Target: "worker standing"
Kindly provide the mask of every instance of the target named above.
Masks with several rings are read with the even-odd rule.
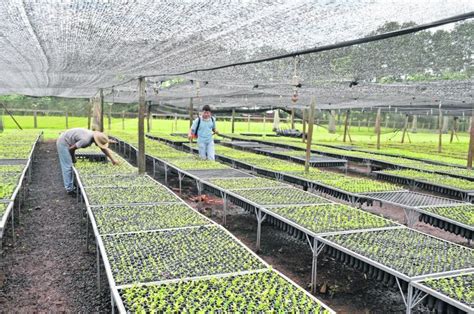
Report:
[[[211,160],[215,160],[215,151],[213,137],[214,134],[218,134],[216,127],[215,119],[212,115],[210,105],[203,105],[201,116],[195,119],[192,124],[191,128],[189,132],[188,137],[193,138],[197,138],[197,142],[200,156],[203,159]]]

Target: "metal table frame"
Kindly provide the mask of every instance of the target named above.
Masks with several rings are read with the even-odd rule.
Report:
[[[0,223],[0,252],[1,254],[3,241],[2,241],[8,218],[11,216],[11,223],[13,244],[14,246],[16,242],[15,225],[15,211],[14,207],[16,202],[17,208],[17,222],[20,218],[20,212],[22,204],[26,196],[27,191],[23,187],[24,182],[31,182],[32,162],[36,156],[36,152],[38,148],[38,143],[42,140],[43,132],[41,131],[38,135],[34,141],[31,146],[31,151],[19,178],[17,185],[10,199],[8,200],[9,204],[6,208],[1,218]]]
[[[74,173],[80,190],[83,196],[86,209],[88,215],[96,238],[97,262],[97,279],[99,290],[100,288],[100,256],[102,256],[102,260],[104,264],[111,293],[111,303],[113,311],[115,310],[115,304],[121,314],[126,312],[122,299],[120,296],[119,290],[125,288],[126,285],[117,286],[113,277],[111,270],[111,266],[108,260],[103,241],[102,236],[99,232],[92,209],[89,203],[85,189],[81,182],[79,173],[74,168]],[[188,205],[182,199],[178,198],[181,201],[177,202],[183,204],[209,222],[209,226],[215,226],[224,232],[251,254],[255,257],[265,266],[264,270],[247,271],[246,273],[265,271],[270,271],[270,266],[261,258],[252,251],[233,235],[223,227],[217,224]],[[285,276],[282,276],[299,290],[304,292],[307,296],[324,307],[329,310],[330,313],[335,313],[325,304],[303,289]],[[245,272],[234,272],[234,273],[209,276],[205,276],[211,278],[226,276],[232,276],[238,274],[242,274]],[[204,279],[206,277],[180,278],[179,280],[189,280]],[[169,282],[171,281],[159,281],[155,282],[147,283],[147,285],[154,284],[160,284]],[[175,195],[170,189],[153,179],[157,185],[161,185],[174,195]],[[154,231],[164,230],[166,229],[159,229]],[[151,232],[149,231],[143,230],[142,232]],[[277,272],[279,275],[283,275],[281,273]],[[181,229],[179,228],[170,228],[173,229]],[[133,234],[137,232],[129,232]]]
[[[277,214],[271,212],[271,208],[267,208],[243,198],[229,190],[222,189],[210,183],[196,177],[176,167],[169,165],[167,162],[156,157],[150,156],[154,161],[154,174],[155,172],[155,160],[165,165],[165,170],[169,167],[178,173],[188,176],[204,185],[211,187],[215,190],[219,191],[224,201],[224,216],[226,209],[226,204],[229,196],[230,196],[248,204],[253,207],[257,218],[257,242],[256,246],[259,250],[261,238],[261,224],[265,219],[269,215],[290,225],[306,234],[306,238],[313,253],[312,272],[312,292],[316,289],[317,271],[317,258],[326,244],[342,252],[362,261],[394,276],[396,280],[397,284],[408,313],[411,313],[414,295],[408,293],[406,298],[399,280],[405,281],[409,283],[413,280],[420,279],[427,276],[432,276],[433,274],[415,277],[410,277],[382,264],[367,258],[361,255],[343,247],[324,238],[329,235],[368,232],[396,229],[402,229],[407,227],[400,225],[391,227],[367,229],[315,234],[303,227]],[[450,272],[446,272],[442,274],[448,274],[465,272],[466,269]],[[328,203],[335,203],[330,201],[328,199]],[[438,238],[437,239],[446,242],[448,242]],[[429,237],[437,238],[429,235]]]

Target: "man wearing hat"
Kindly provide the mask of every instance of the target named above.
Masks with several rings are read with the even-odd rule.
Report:
[[[66,190],[68,194],[73,195],[76,193],[74,189],[72,171],[72,165],[76,162],[75,153],[76,149],[88,147],[94,142],[112,162],[112,164],[117,165],[118,163],[113,157],[108,147],[109,141],[108,137],[104,133],[81,128],[73,128],[61,134],[57,141],[57,147],[64,184]]]

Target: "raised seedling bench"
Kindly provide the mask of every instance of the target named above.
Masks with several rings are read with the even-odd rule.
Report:
[[[101,188],[97,187],[89,188],[85,188],[85,192],[87,196],[89,204],[92,206],[109,205],[143,204],[170,203],[175,203],[180,202],[180,199],[174,194],[164,187],[159,185],[149,186],[138,187],[134,186],[128,187],[109,187]]]
[[[436,206],[418,207],[416,210],[420,213],[419,220],[445,230],[446,231],[462,236],[469,240],[472,240],[474,235],[474,205],[470,204],[459,204],[461,205],[447,206]]]
[[[158,285],[149,285],[124,288],[120,290],[126,312],[169,312],[192,313],[204,312],[209,313],[306,313],[323,314],[335,313],[326,305],[296,285],[287,278],[273,270],[268,270],[246,274],[239,274],[228,276],[174,282]]]
[[[436,276],[446,276],[473,271],[474,259],[474,253],[472,249],[449,242],[406,228],[384,230],[347,234],[332,235],[315,238],[315,246],[325,251],[337,260],[362,271],[370,277],[383,282],[388,285],[398,286],[409,314],[416,303],[410,290],[408,283]]]
[[[449,185],[431,181],[429,178],[424,179],[422,178],[416,178],[403,175],[403,169],[400,174],[394,173],[390,171],[378,171],[374,172],[376,175],[377,179],[384,180],[400,184],[408,185],[413,188],[418,188],[434,192],[459,199],[463,201],[469,201],[469,194],[473,193],[474,190],[465,189],[460,187],[454,186]],[[449,178],[452,180],[461,180],[463,179]],[[462,186],[462,181],[457,184]],[[473,183],[468,181],[467,184]],[[431,174],[427,173],[428,177]]]
[[[436,276],[420,281],[415,281],[410,284],[410,292],[416,301],[415,306],[422,301],[425,306],[431,311],[435,311],[438,313],[453,313],[461,311],[468,313],[474,313],[474,296],[473,292],[474,286],[474,272],[471,272],[462,274],[449,276]]]
[[[191,227],[149,232],[110,235],[101,237],[104,244],[107,257],[110,263],[115,282],[119,285],[152,282],[158,282],[179,279],[265,269],[266,265],[238,242],[227,232],[218,226],[204,226],[200,227]]]
[[[11,225],[13,242],[14,244],[16,239],[15,228],[15,203],[17,207],[18,220],[22,203],[28,190],[23,188],[25,182],[29,182],[31,179],[31,173],[32,163],[35,157],[39,141],[42,139],[43,132],[38,132],[33,136],[27,135],[25,139],[27,150],[26,160],[13,160],[9,159],[0,164],[0,177],[2,177],[2,187],[0,204],[0,254],[2,249],[2,241],[8,218],[11,217]],[[20,140],[22,138],[20,134],[19,136]]]
[[[118,206],[95,206],[91,208],[98,230],[101,235],[163,229],[178,228],[193,226],[198,226],[209,225],[211,222],[185,204],[181,203],[170,203],[172,204],[156,205],[130,206],[126,205]]]

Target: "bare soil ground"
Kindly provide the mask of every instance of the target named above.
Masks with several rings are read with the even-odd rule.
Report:
[[[110,297],[105,276],[102,276],[101,291],[97,291],[95,249],[88,253],[85,248],[85,219],[82,209],[73,197],[67,195],[63,187],[55,143],[53,140],[40,144],[36,160],[33,164],[32,180],[28,187],[29,193],[22,207],[20,223],[14,227],[17,237],[14,247],[10,227],[6,231],[3,253],[0,257],[0,312],[10,313],[57,312],[87,313],[98,312],[110,312]]]

